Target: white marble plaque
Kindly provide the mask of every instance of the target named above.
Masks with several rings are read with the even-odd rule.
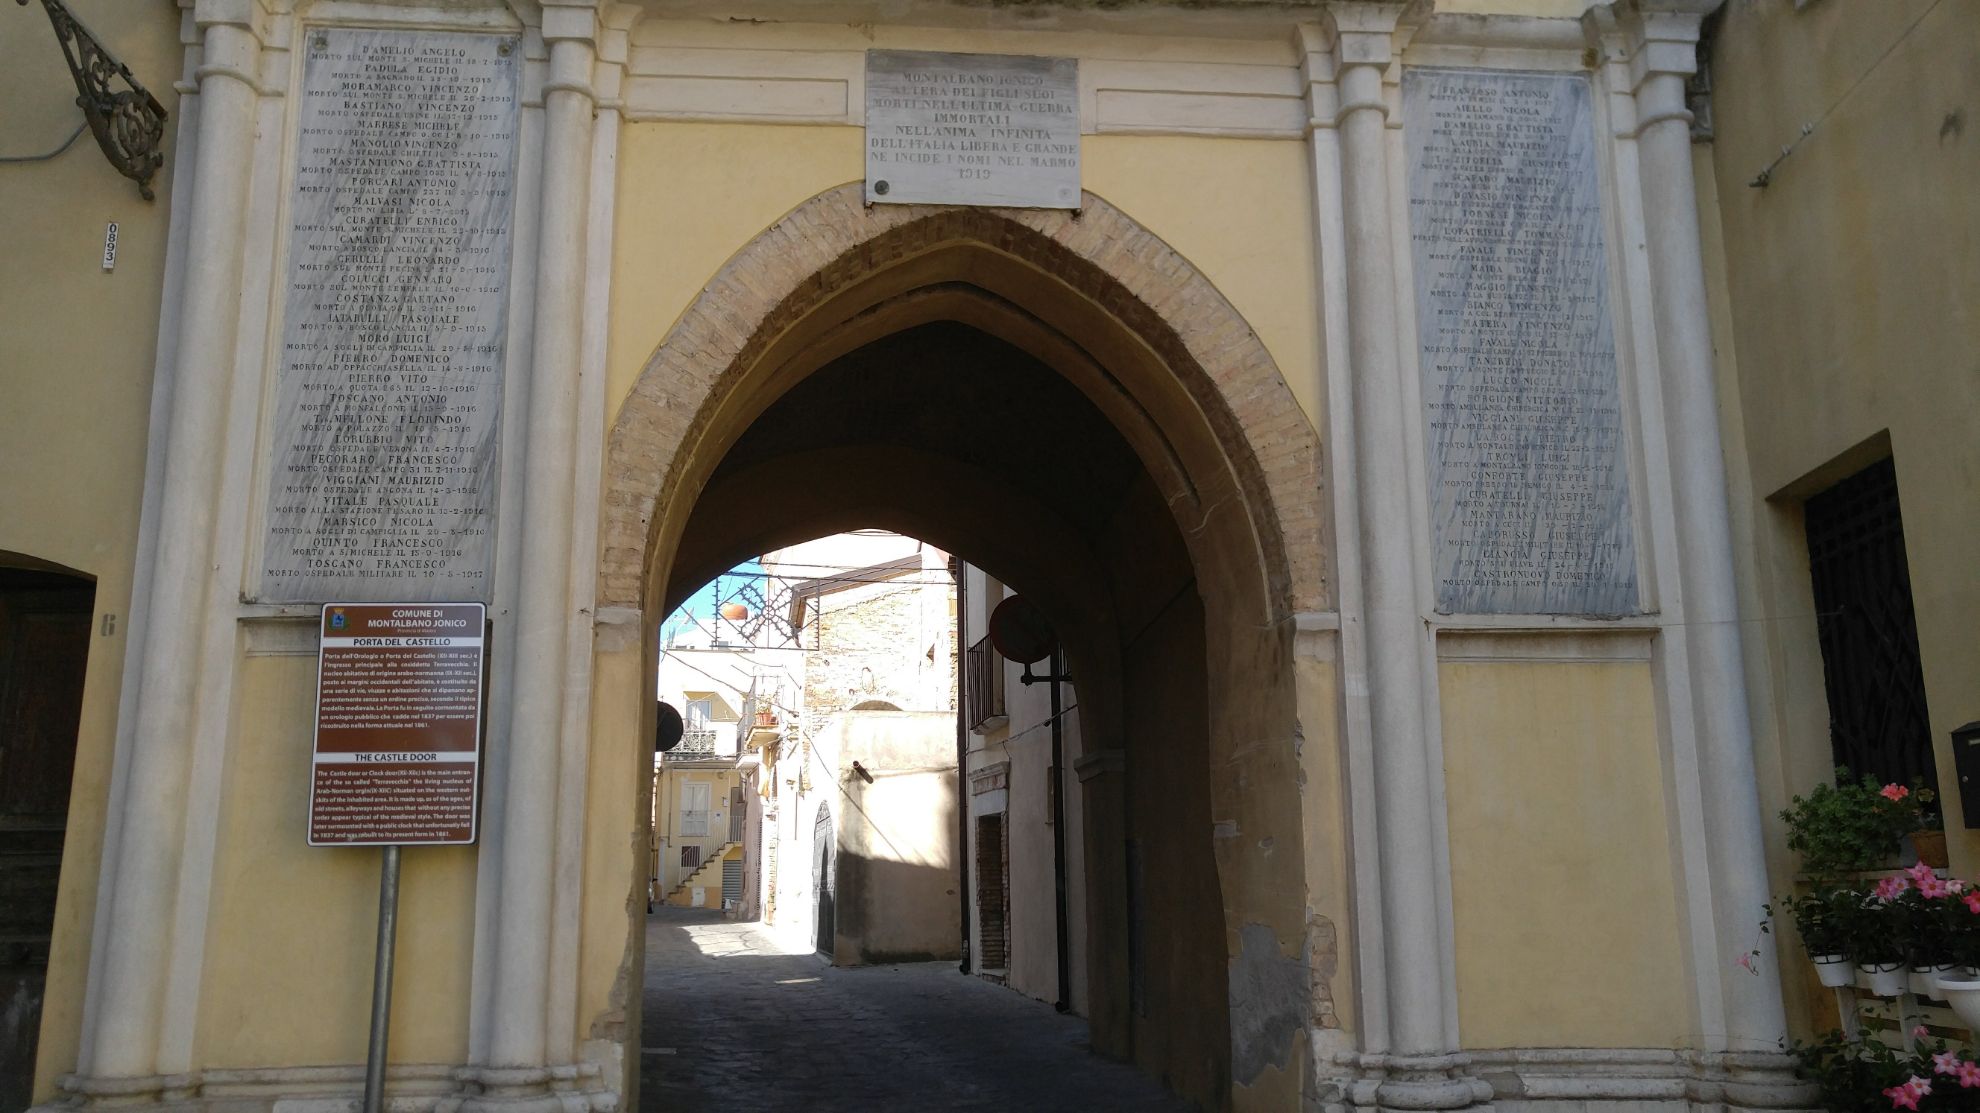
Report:
[[[487,599],[495,516],[497,436],[504,371],[510,249],[517,139],[520,52],[508,36],[431,31],[307,29],[295,171],[290,201],[288,265],[259,598],[269,601],[417,601]]]
[[[1411,68],[1403,76],[1408,185],[1437,607],[1443,613],[1616,616],[1639,610],[1619,381],[1611,316],[1590,86],[1584,76]]]
[[[1078,208],[1080,203],[1080,124],[1076,59],[875,50],[866,55],[866,198],[869,203],[929,203],[1040,208]]]

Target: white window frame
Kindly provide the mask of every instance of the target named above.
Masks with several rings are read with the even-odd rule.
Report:
[[[712,785],[707,782],[684,782],[681,787],[680,816],[680,836],[708,838],[710,817],[712,810]],[[700,808],[695,808],[692,802],[698,795]]]

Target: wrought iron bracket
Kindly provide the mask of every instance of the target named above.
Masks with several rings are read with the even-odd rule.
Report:
[[[144,200],[155,199],[149,181],[164,161],[161,148],[167,111],[138,81],[127,67],[117,61],[67,9],[62,0],[40,0],[52,24],[79,93],[76,99],[101,150],[119,173],[135,181]],[[126,88],[116,88],[112,82],[121,82]],[[16,0],[25,7],[30,0]]]

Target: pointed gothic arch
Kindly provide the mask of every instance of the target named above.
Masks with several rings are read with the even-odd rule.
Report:
[[[1292,640],[1297,616],[1330,605],[1320,442],[1265,346],[1210,280],[1153,233],[1091,193],[1079,213],[866,205],[851,184],[808,199],[736,253],[667,332],[617,413],[606,449],[598,582],[600,613],[637,614],[649,633],[681,591],[753,551],[854,526],[883,525],[915,534],[984,567],[1055,612],[1080,689],[1082,732],[1094,745],[1077,770],[1086,800],[1090,1003],[1095,1048],[1139,1060],[1219,1108],[1244,1086],[1297,1095],[1305,1073],[1307,1008],[1256,990],[1264,966],[1273,981],[1304,987],[1310,952]],[[1091,526],[986,468],[889,444],[854,443],[735,462],[731,451],[781,400],[883,341],[933,327],[969,330],[1064,378],[1124,444],[1145,477],[1120,509],[1129,533],[1096,544]],[[1184,1007],[1212,1018],[1229,1042],[1198,1053],[1207,1029],[1140,1033],[1146,1022],[1130,1015],[1129,922],[1132,916],[1126,831],[1154,783],[1191,797],[1185,860],[1204,873],[1185,905],[1208,917],[1169,950],[1199,964],[1173,983],[1213,987]],[[1122,600],[1120,579],[1146,550],[1176,570],[1140,603]],[[814,499],[746,522],[707,509],[769,499],[803,485]],[[1138,803],[1124,770],[1153,748],[1195,747],[1183,764],[1147,764]],[[1175,688],[1193,689],[1179,727],[1154,708]],[[847,482],[824,494],[815,478],[828,469]]]

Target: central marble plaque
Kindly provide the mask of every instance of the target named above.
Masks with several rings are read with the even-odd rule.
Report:
[[[306,32],[295,173],[289,201],[288,267],[258,598],[268,601],[360,600],[380,602],[487,599],[492,549],[498,428],[504,373],[521,52],[509,36],[428,31],[311,29]]]
[[[1081,140],[1076,59],[875,50],[866,53],[866,198],[869,203],[928,203],[1041,208],[1079,208]]]
[[[1409,200],[1437,607],[1442,613],[1620,615],[1639,610],[1618,369],[1611,315],[1590,86],[1584,76],[1410,68],[1403,77]]]

